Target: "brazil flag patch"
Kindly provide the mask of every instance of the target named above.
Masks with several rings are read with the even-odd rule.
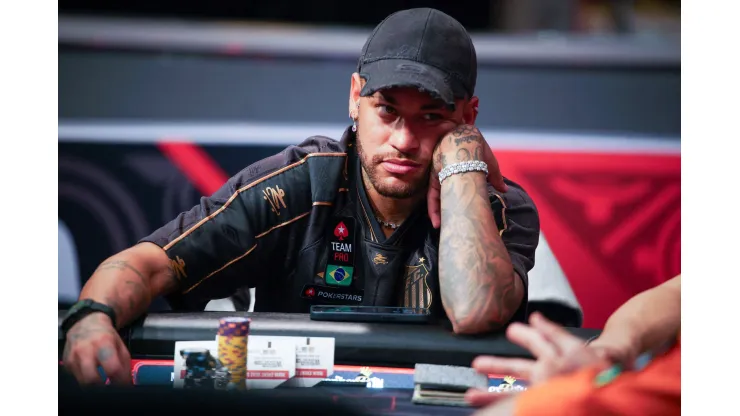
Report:
[[[325,276],[325,281],[327,285],[340,286],[350,286],[352,281],[353,271],[353,267],[345,266],[327,265]]]

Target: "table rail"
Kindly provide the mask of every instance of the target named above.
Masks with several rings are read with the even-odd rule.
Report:
[[[121,331],[121,335],[129,350],[133,359],[173,359],[175,341],[206,340],[215,339],[220,318],[230,316],[246,316],[252,319],[250,334],[263,335],[317,337],[335,337],[335,363],[343,365],[366,365],[396,367],[412,367],[417,363],[424,363],[468,366],[474,357],[484,354],[512,357],[532,357],[526,350],[508,341],[503,333],[497,333],[478,336],[464,336],[453,334],[448,326],[436,325],[385,324],[313,321],[306,314],[225,312],[201,312],[197,313],[161,313],[148,315]],[[569,332],[585,340],[598,335],[600,330],[577,328],[566,328]],[[61,358],[64,340],[59,329],[59,353]],[[59,310],[59,324],[66,311]]]

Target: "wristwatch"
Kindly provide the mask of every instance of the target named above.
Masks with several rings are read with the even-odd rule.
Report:
[[[92,313],[101,312],[107,315],[111,320],[113,327],[116,328],[116,315],[114,310],[110,307],[104,304],[96,302],[90,299],[84,299],[79,301],[72,306],[63,320],[61,326],[62,334],[63,332],[65,339],[68,330],[79,321]]]

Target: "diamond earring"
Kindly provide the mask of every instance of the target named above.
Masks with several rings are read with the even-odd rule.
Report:
[[[357,119],[358,115],[353,115],[351,111],[350,113],[350,118],[353,120],[352,131],[355,132],[357,131]],[[359,109],[359,102],[358,100],[355,104],[356,112],[357,113]]]

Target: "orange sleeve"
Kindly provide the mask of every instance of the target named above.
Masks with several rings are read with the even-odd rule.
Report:
[[[599,372],[595,369],[586,369],[570,375],[557,378],[522,393],[518,399],[514,416],[527,416],[540,415],[544,416],[619,415],[679,415],[681,409],[680,342],[665,354],[656,358],[641,371],[623,373],[608,384],[601,387],[595,386],[595,379]]]

